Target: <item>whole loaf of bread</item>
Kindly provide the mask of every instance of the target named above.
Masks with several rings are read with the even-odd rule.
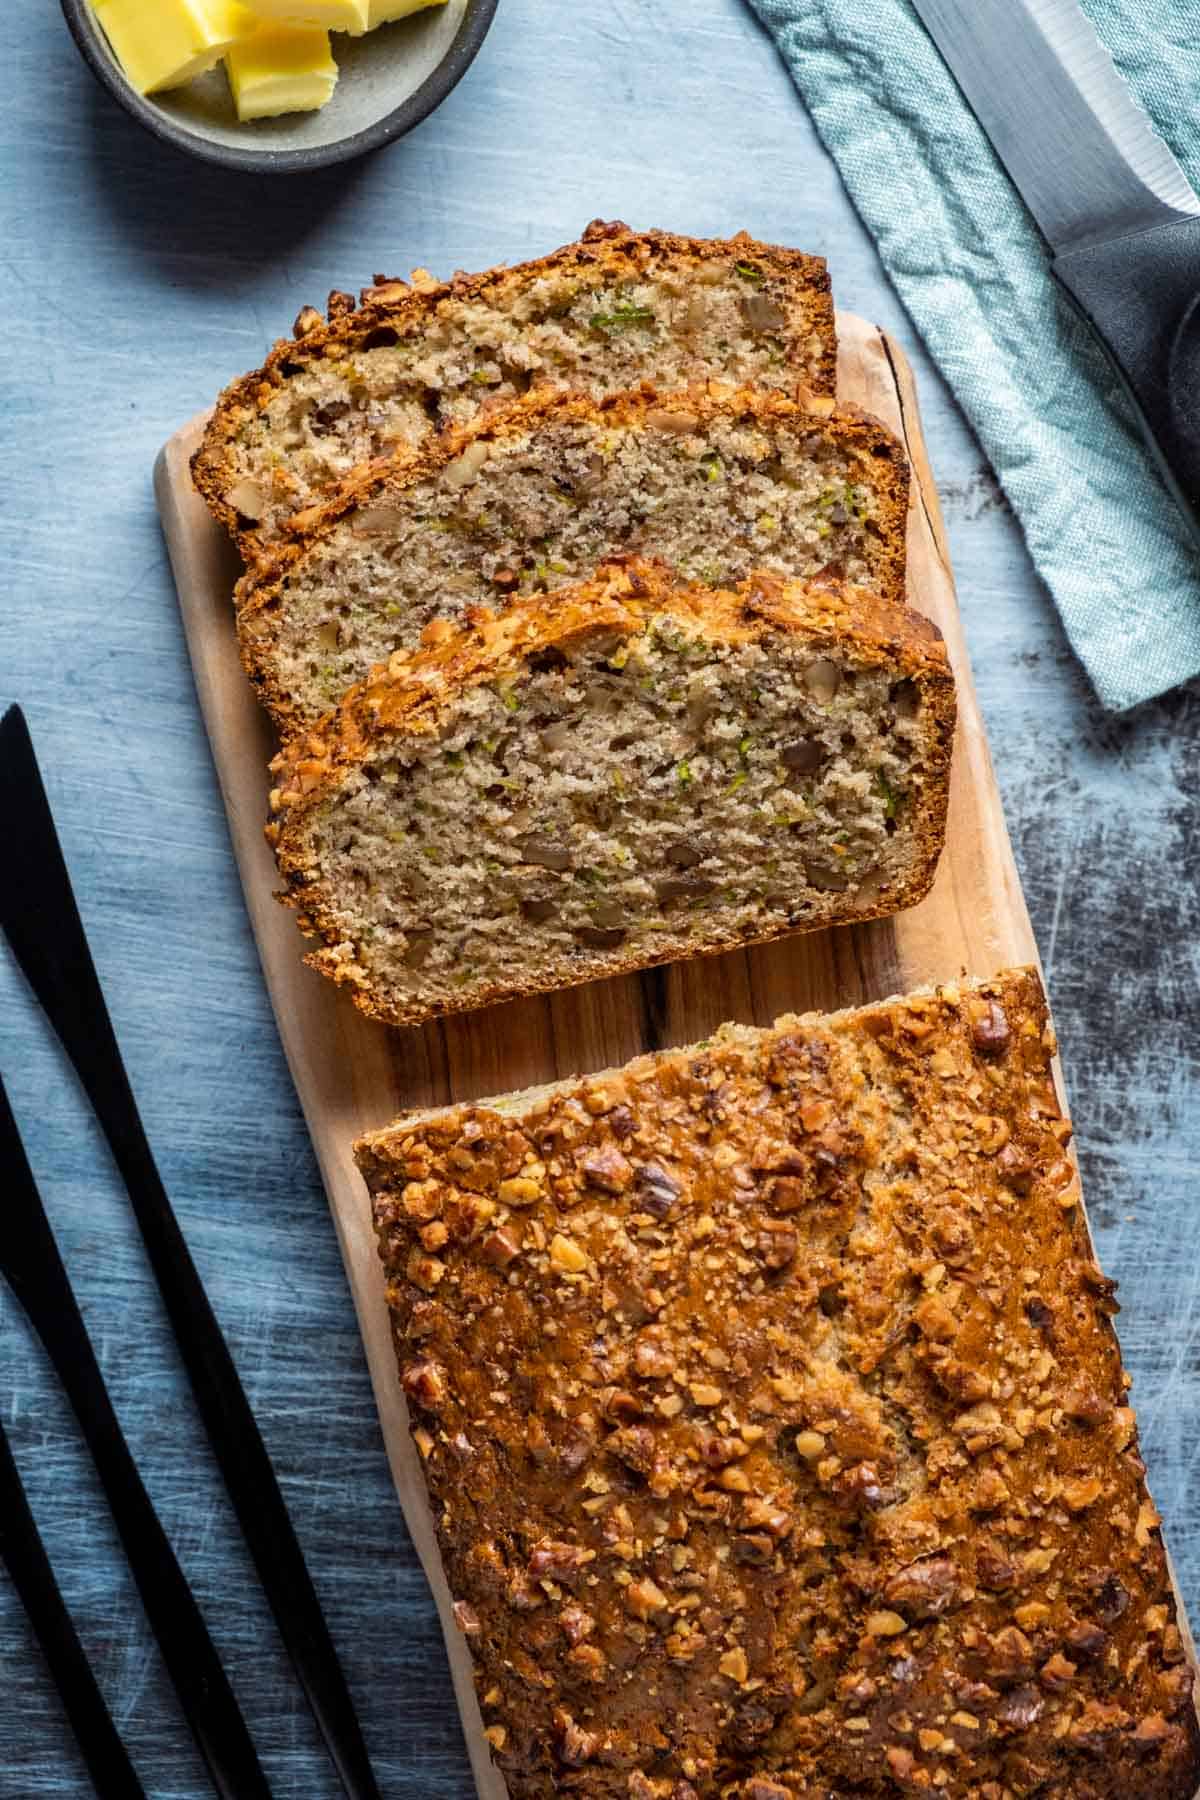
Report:
[[[1023,970],[825,1017],[785,1018],[768,1031],[727,1027],[708,1042],[543,1090],[406,1118],[357,1146],[373,1203],[399,1360],[459,1629],[470,1649],[488,1737],[514,1800],[888,1800],[944,1794],[950,1800],[1193,1800],[1200,1774],[1192,1678],[1112,1323],[1113,1287],[1094,1262],[1051,1070],[1053,1042],[1037,974]]]

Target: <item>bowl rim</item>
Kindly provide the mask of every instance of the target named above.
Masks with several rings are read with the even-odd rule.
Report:
[[[283,151],[246,149],[213,141],[178,124],[133,89],[103,41],[101,28],[89,0],[60,0],[64,17],[80,54],[98,81],[146,131],[176,148],[219,167],[253,173],[299,174],[353,160],[405,135],[432,113],[458,84],[476,58],[492,24],[500,0],[469,0],[459,30],[444,56],[419,87],[396,107],[359,132],[321,145]]]

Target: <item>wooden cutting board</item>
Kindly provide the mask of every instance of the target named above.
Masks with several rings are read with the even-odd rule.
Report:
[[[911,370],[896,344],[863,319],[841,314],[839,394],[878,415],[906,442],[914,473],[908,542],[910,603],[940,625],[958,680],[959,718],[946,850],[933,891],[919,907],[894,919],[792,937],[767,946],[602,982],[406,1031],[394,1031],[363,1018],[346,995],[304,967],[294,916],[275,902],[276,871],[263,835],[273,734],[239,666],[230,599],[239,560],[191,486],[188,463],[205,421],[195,419],[167,443],[156,466],[156,494],[173,567],[200,701],[209,734],[249,910],[277,1020],[327,1189],[364,1338],[387,1447],[406,1519],[439,1605],[479,1792],[489,1800],[503,1800],[504,1784],[488,1758],[463,1639],[455,1627],[396,1371],[366,1192],[352,1161],[352,1141],[405,1109],[483,1096],[618,1064],[643,1051],[704,1038],[725,1019],[767,1024],[782,1012],[840,1008],[928,984],[1038,960],[1010,846],[967,660],[936,489],[926,456]]]

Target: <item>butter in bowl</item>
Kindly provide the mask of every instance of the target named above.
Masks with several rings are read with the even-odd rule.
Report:
[[[65,16],[83,56],[107,90],[153,134],[197,156],[232,168],[299,173],[354,157],[404,134],[441,102],[469,67],[491,24],[498,0],[62,0]]]

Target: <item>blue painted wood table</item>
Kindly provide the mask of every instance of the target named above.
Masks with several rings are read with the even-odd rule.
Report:
[[[1200,1149],[1196,1037],[1200,695],[1195,686],[1118,721],[1097,710],[978,450],[902,312],[768,41],[740,0],[505,1],[475,70],[413,138],[368,162],[303,181],[231,178],[163,153],[92,87],[49,0],[19,0],[7,10],[9,85],[3,127],[2,540],[7,581],[0,611],[0,704],[19,698],[29,714],[110,1002],[166,1181],[252,1396],[347,1666],[386,1795],[466,1799],[472,1790],[435,1621],[394,1497],[336,1244],[260,978],[194,695],[149,482],[160,443],[288,326],[300,302],[419,262],[440,272],[526,257],[570,238],[594,215],[721,235],[739,227],[826,254],[841,302],[899,336],[917,369],[984,712],[1060,1029],[1092,1217],[1104,1263],[1124,1284],[1123,1335],[1153,1483],[1188,1597],[1200,1590],[1195,1175]],[[10,962],[0,954],[0,1062],[127,1432],[249,1713],[279,1800],[325,1800],[337,1791],[259,1595],[193,1412],[151,1278],[92,1119]],[[110,1518],[40,1351],[6,1292],[0,1295],[0,1404],[62,1584],[154,1800],[208,1792],[119,1553]],[[13,1590],[0,1580],[0,1794],[7,1800],[87,1794],[87,1779]]]

